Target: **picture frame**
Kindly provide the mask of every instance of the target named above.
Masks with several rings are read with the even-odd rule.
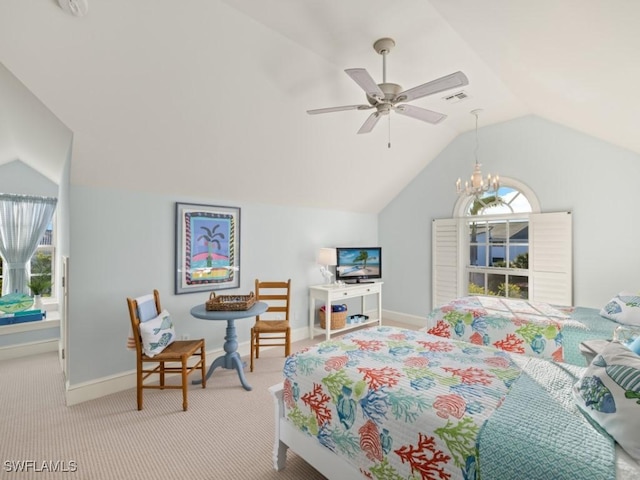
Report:
[[[239,288],[240,281],[240,207],[234,207],[176,202],[175,209],[176,231],[176,248],[175,257],[176,265],[175,294],[181,294],[224,289]]]

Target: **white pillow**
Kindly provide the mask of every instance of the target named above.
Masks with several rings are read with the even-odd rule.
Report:
[[[163,310],[160,315],[145,322],[140,323],[139,327],[142,341],[143,351],[148,357],[152,357],[160,353],[170,344],[174,341],[176,336],[173,323],[167,310]]]
[[[631,457],[640,462],[640,357],[618,341],[611,341],[593,360],[582,376],[574,386],[573,395],[578,407],[612,436]]]
[[[640,326],[640,295],[630,292],[622,291],[610,300],[601,310],[600,315],[619,323],[631,325]]]

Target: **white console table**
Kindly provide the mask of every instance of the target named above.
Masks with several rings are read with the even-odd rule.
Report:
[[[360,327],[364,325],[376,324],[381,325],[382,319],[382,301],[381,292],[383,282],[375,282],[371,283],[352,284],[342,285],[321,285],[309,287],[309,335],[312,340],[316,334],[324,333],[327,341],[331,338],[331,333],[341,332]],[[326,329],[320,329],[315,320],[317,307],[316,304],[319,301],[326,306],[326,314],[329,315],[331,311],[330,305],[335,302],[357,297],[361,297],[361,309],[359,313],[368,315],[369,319],[365,322],[354,324],[346,324],[345,327],[337,330],[331,330],[331,323],[327,315]],[[370,295],[377,295],[376,308],[365,312],[365,298]]]

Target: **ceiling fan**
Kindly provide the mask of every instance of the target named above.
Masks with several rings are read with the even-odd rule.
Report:
[[[375,109],[358,131],[357,134],[370,133],[382,116],[388,115],[392,110],[400,114],[433,124],[437,124],[446,118],[445,114],[440,113],[403,103],[458,87],[468,85],[468,80],[465,74],[459,71],[404,91],[400,85],[386,82],[386,56],[396,44],[392,38],[381,38],[373,44],[374,50],[383,57],[383,82],[378,85],[364,68],[358,68],[346,69],[345,72],[365,91],[368,104],[350,105],[309,110],[306,112],[311,115],[349,110],[364,110]]]

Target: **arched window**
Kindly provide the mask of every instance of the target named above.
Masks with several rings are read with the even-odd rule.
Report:
[[[459,197],[454,207],[454,217],[463,217],[481,215],[492,215],[522,213],[540,213],[540,206],[538,200],[534,192],[526,185],[514,179],[508,178],[501,178],[501,185],[497,194],[492,192],[479,198],[473,197]]]
[[[531,202],[526,194],[510,180],[502,179],[502,185],[497,192],[492,192],[481,197],[467,197],[463,203],[466,231],[466,249],[469,253],[466,267],[467,291],[468,295],[486,295],[525,299],[529,299],[529,220],[528,215],[532,210]]]
[[[500,190],[478,197],[459,197],[454,207],[454,219],[434,220],[433,239],[433,305],[440,305],[458,296],[473,295],[488,295],[531,300],[535,298],[550,302],[557,293],[558,303],[567,304],[565,299],[571,298],[570,273],[571,224],[570,215],[546,214],[541,214],[539,200],[530,188],[514,179],[502,178]],[[553,263],[551,272],[537,272],[538,282],[534,294],[532,279],[535,271],[530,264],[530,253],[536,251],[538,259],[548,264]],[[563,259],[568,257],[567,262],[555,266],[557,245],[562,245]],[[553,286],[548,273],[556,280],[560,274],[565,288],[559,289]],[[535,223],[537,235],[533,234]]]

